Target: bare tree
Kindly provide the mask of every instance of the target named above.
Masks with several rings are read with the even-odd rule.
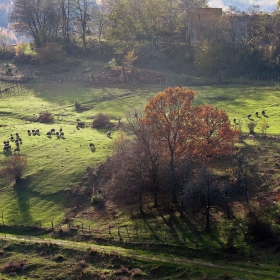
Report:
[[[13,155],[13,156],[7,158],[4,162],[4,166],[0,171],[0,175],[4,177],[8,183],[9,182],[15,181],[16,185],[18,183],[23,176],[27,168],[27,158],[22,156],[17,155]]]
[[[201,170],[197,172],[195,176],[191,176],[193,178],[186,183],[181,202],[186,210],[192,213],[196,213],[202,209],[205,213],[205,227],[206,231],[210,230],[210,211],[212,207],[220,207],[221,201],[224,197],[224,192],[223,185],[219,183],[215,175],[206,169],[205,165]]]
[[[82,39],[83,47],[86,48],[86,37],[89,30],[89,24],[92,18],[92,10],[96,3],[89,0],[74,0],[74,7],[75,7],[74,11],[74,15],[77,26],[77,31],[80,35],[81,39]]]

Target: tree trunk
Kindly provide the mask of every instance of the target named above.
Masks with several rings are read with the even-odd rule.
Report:
[[[231,219],[230,210],[229,202],[227,201],[226,205],[227,215],[228,219]]]
[[[143,212],[143,201],[142,192],[140,192],[139,197],[139,210],[142,215]]]
[[[183,217],[184,215],[184,199],[181,199],[180,212],[180,217]]]
[[[206,231],[209,231],[210,229],[210,208],[208,205],[206,208]]]
[[[211,204],[210,199],[210,194],[208,193],[207,195],[207,199],[206,214],[206,231],[209,231],[210,229],[210,208]],[[208,186],[208,192],[209,192],[210,191]]]
[[[158,202],[157,191],[154,191],[154,203],[153,208],[157,208],[158,206]]]

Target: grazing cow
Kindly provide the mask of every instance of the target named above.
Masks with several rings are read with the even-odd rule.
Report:
[[[57,132],[55,133],[58,138],[59,136],[59,132]]]
[[[22,142],[22,138],[19,137],[18,140],[20,142]]]
[[[78,121],[77,125],[79,126],[77,127],[84,128],[85,127],[85,123],[86,122]]]
[[[53,127],[50,132],[53,133],[55,133],[55,129]]]
[[[59,130],[60,134],[62,132],[62,128],[60,128]]]
[[[48,136],[51,136],[52,133],[49,131],[45,134]]]
[[[265,115],[265,110],[262,110],[262,114]]]
[[[106,135],[108,136],[106,137],[110,137],[111,136],[111,132],[109,130]]]
[[[36,129],[35,132],[37,134],[41,133],[40,132],[39,129]]]
[[[251,118],[251,114],[249,114],[248,113],[247,118]]]
[[[89,143],[89,147],[93,149],[95,148],[95,145],[93,143]]]
[[[31,134],[31,130],[29,129],[27,130],[28,134]]]
[[[64,137],[64,132],[61,132],[60,135],[60,137]]]

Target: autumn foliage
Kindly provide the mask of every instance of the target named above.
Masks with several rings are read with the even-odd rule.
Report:
[[[119,137],[115,144],[115,154],[104,164],[106,179],[102,184],[107,195],[113,196],[123,202],[127,199],[132,202],[132,195],[138,195],[139,211],[143,213],[143,200],[148,192],[153,194],[153,207],[158,207],[158,194],[171,194],[173,202],[178,202],[177,196],[190,178],[193,170],[207,163],[214,157],[230,156],[234,150],[234,144],[238,137],[239,132],[232,128],[226,112],[209,105],[194,106],[195,91],[179,87],[165,89],[149,101],[143,112],[133,111],[126,116],[126,129],[135,137]]]
[[[190,159],[194,161],[205,161],[212,157],[220,157],[231,153],[238,135],[237,131],[232,129],[227,115],[225,111],[217,109],[210,105],[202,105],[198,107],[192,105],[195,95],[195,91],[177,87],[172,88],[167,88],[152,99],[146,106],[144,110],[144,117],[138,120],[145,124],[150,135],[154,135],[158,143],[158,148],[164,158],[168,163],[167,171],[170,176],[170,181],[172,188],[173,203],[177,201],[176,193],[179,186],[178,171],[185,162]]]
[[[238,136],[238,132],[231,128],[230,122],[225,111],[219,110],[210,105],[202,105],[198,107],[192,105],[195,95],[195,91],[177,87],[172,88],[167,88],[149,101],[144,110],[144,116],[140,121],[145,123],[149,128],[149,133],[156,135],[164,154],[172,161],[176,162],[187,155],[195,159],[203,159],[211,157],[220,157],[231,153]]]

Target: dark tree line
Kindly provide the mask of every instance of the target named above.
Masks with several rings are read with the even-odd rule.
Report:
[[[198,8],[207,7],[207,0],[105,0],[97,3],[93,0],[16,0],[9,19],[18,34],[30,36],[34,40],[36,47],[42,47],[50,43],[67,44],[72,41],[79,42],[86,48],[89,40],[101,41],[112,46],[116,54],[124,55],[133,49],[140,61],[147,61],[166,58],[174,62],[176,72],[184,72],[187,64],[192,63],[204,74],[218,75],[223,79],[229,76],[238,76],[246,74],[263,78],[278,76],[280,47],[279,36],[280,16],[278,12],[268,14],[260,12],[242,13],[232,10],[222,14],[209,12],[209,16],[203,19]]]

